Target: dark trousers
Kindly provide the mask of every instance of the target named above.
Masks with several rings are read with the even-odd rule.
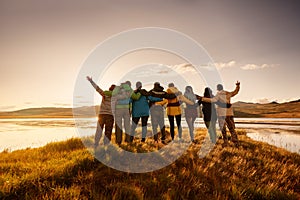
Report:
[[[146,137],[147,131],[147,125],[148,117],[150,116],[144,116],[140,117],[132,117],[132,122],[131,131],[130,142],[132,142],[134,138],[135,134],[135,131],[137,126],[140,119],[141,117],[142,125],[142,139],[144,142]]]
[[[112,131],[114,122],[114,118],[113,115],[105,114],[99,114],[98,119],[97,127],[95,137],[95,147],[97,147],[102,136],[103,129],[105,129],[104,133],[105,135],[104,140],[104,144],[106,144],[110,143],[111,139]]]
[[[176,115],[175,117],[178,130],[179,139],[181,139],[182,135],[181,119],[181,115]],[[173,141],[174,139],[174,116],[172,116],[168,115],[168,117],[170,125],[170,131],[172,139]]]
[[[151,119],[152,129],[155,142],[156,141],[158,140],[157,129],[159,125],[161,132],[161,139],[162,141],[165,140],[166,135],[165,132],[164,114],[164,111],[162,106],[158,106],[154,105],[155,106],[152,106],[150,110],[151,115]]]
[[[224,142],[227,143],[228,141],[227,135],[226,132],[226,126],[227,126],[231,134],[232,142],[237,143],[238,143],[238,139],[237,135],[235,131],[235,125],[233,116],[218,116],[219,126],[221,130]]]

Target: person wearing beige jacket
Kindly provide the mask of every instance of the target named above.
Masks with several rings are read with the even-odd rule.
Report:
[[[235,96],[239,92],[240,88],[240,83],[241,82],[237,81],[235,90],[231,92],[226,91],[223,89],[223,85],[219,84],[217,86],[218,93],[212,98],[206,98],[204,97],[200,98],[202,102],[216,103],[217,107],[216,109],[217,111],[219,126],[222,133],[223,138],[224,142],[224,146],[227,146],[228,142],[228,139],[226,133],[226,126],[227,126],[231,134],[232,139],[232,143],[233,141],[237,147],[239,144],[238,138],[235,129],[234,117],[233,109],[231,105],[231,98]]]

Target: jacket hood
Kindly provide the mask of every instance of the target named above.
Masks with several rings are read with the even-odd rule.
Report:
[[[170,87],[167,89],[167,93],[177,93],[180,91],[175,87]]]

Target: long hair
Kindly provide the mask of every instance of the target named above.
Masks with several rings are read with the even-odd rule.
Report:
[[[194,102],[196,99],[196,95],[195,95],[191,86],[186,86],[184,96],[188,98],[190,100]]]
[[[215,96],[212,94],[212,90],[208,87],[206,87],[204,91],[204,97],[211,98]]]

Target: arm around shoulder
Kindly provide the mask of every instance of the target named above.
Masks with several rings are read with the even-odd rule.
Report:
[[[212,98],[203,97],[201,98],[201,102],[214,103],[218,101],[219,100],[219,96],[217,95]]]
[[[155,102],[155,105],[159,105],[163,106],[168,103],[168,100],[166,99],[161,100],[163,101]]]
[[[180,95],[179,98],[179,100],[184,102],[190,105],[194,105],[196,103],[194,102],[193,102],[185,97],[184,95]]]
[[[133,92],[131,96],[131,99],[137,101],[135,100],[139,100],[141,96],[141,93],[139,92]]]

